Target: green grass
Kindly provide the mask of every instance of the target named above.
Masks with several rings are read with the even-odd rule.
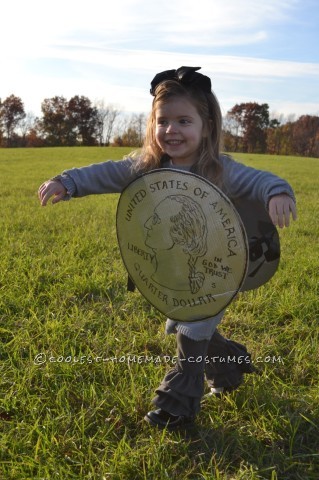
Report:
[[[248,376],[244,385],[224,400],[205,398],[195,428],[187,434],[153,430],[143,421],[156,387],[171,364],[164,361],[162,355],[175,355],[175,339],[164,335],[165,319],[137,293],[126,293],[126,275],[116,242],[115,219],[117,195],[87,197],[41,208],[35,195],[41,182],[67,168],[121,157],[130,150],[105,148],[56,148],[52,149],[0,149],[1,208],[0,225],[0,335],[1,339],[0,480],[52,479],[173,480],[225,480],[250,479],[317,480],[319,476],[319,341],[318,314],[319,160],[293,157],[274,157],[258,155],[236,155],[244,163],[279,174],[291,183],[297,195],[299,218],[289,229],[281,231],[282,258],[279,270],[273,279],[259,290],[243,294],[229,307],[221,326],[223,334],[245,344],[252,353],[261,374]],[[34,360],[39,353],[44,353],[42,364],[35,364]]]

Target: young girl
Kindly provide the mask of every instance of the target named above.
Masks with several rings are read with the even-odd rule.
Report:
[[[198,67],[183,67],[157,74],[151,83],[151,93],[154,97],[142,152],[118,162],[109,161],[66,171],[41,185],[39,189],[39,197],[43,207],[52,196],[54,204],[61,200],[93,194],[121,192],[129,183],[143,173],[157,168],[166,167],[194,172],[206,178],[220,188],[230,199],[243,198],[252,202],[261,202],[268,210],[273,223],[280,227],[289,226],[290,214],[295,220],[296,214],[294,194],[289,184],[273,174],[247,167],[220,153],[222,119],[219,104],[211,89],[211,82],[209,78],[197,72]],[[200,402],[204,392],[204,381],[205,375],[212,394],[218,394],[236,389],[243,382],[243,374],[253,372],[249,354],[244,346],[224,338],[215,330],[224,312],[215,316],[198,322],[178,322],[167,319],[166,333],[176,333],[178,360],[174,368],[169,371],[156,391],[157,395],[153,401],[157,409],[146,414],[145,419],[152,425],[172,429],[193,422],[200,408]],[[215,360],[232,358],[231,362]],[[194,358],[203,360],[194,362]]]

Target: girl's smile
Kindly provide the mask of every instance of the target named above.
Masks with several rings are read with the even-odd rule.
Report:
[[[173,97],[170,101],[157,107],[155,114],[156,126],[156,131],[155,133],[156,141],[162,151],[170,156],[174,164],[179,165],[192,165],[197,159],[199,149],[203,136],[203,123],[201,118],[195,107],[189,100],[184,97]]]

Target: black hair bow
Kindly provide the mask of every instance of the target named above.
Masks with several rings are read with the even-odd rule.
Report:
[[[202,67],[191,67],[183,66],[175,70],[169,70],[161,72],[155,75],[151,83],[150,93],[155,97],[155,90],[158,85],[163,82],[167,80],[173,80],[177,81],[186,86],[196,87],[202,90],[207,93],[211,93],[211,82],[210,78],[204,75],[196,72]]]

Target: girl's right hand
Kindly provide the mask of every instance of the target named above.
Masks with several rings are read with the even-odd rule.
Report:
[[[38,196],[40,200],[42,206],[46,206],[49,199],[53,196],[52,204],[56,204],[64,198],[67,193],[67,190],[59,180],[48,180],[42,184],[39,188],[38,192]]]

